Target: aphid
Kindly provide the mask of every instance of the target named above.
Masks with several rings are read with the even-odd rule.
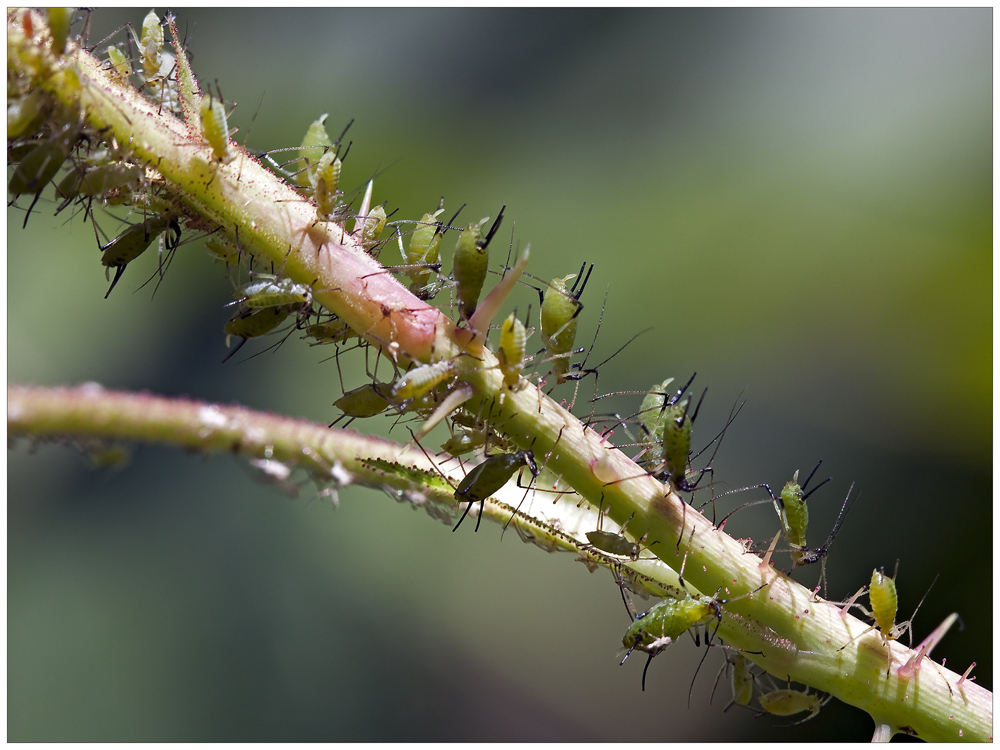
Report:
[[[634,618],[621,642],[628,650],[620,663],[622,665],[631,653],[636,649],[646,652],[648,657],[642,676],[642,687],[644,691],[646,673],[652,658],[663,651],[685,632],[716,621],[716,632],[721,624],[723,605],[755,593],[768,584],[763,585],[746,594],[726,600],[701,595],[693,596],[688,593],[683,581],[683,571],[686,560],[686,554],[678,577],[685,592],[683,597],[665,599]],[[710,642],[706,628],[706,643]]]
[[[726,655],[726,662],[731,668],[730,682],[733,698],[731,702],[723,711],[727,711],[732,705],[748,706],[753,696],[753,687],[754,683],[749,661],[741,653],[736,652],[731,659]]]
[[[312,187],[314,183],[314,177],[319,159],[319,154],[324,152],[332,146],[324,124],[329,114],[325,113],[310,125],[299,149],[299,161],[303,162],[305,168],[295,176],[295,181],[301,187]]]
[[[407,264],[415,267],[407,273],[411,280],[410,290],[418,296],[426,293],[433,272],[431,267],[440,263],[440,247],[443,237],[443,225],[436,219],[444,210],[442,198],[441,204],[435,213],[425,213],[420,222],[411,234],[410,241],[404,256]]]
[[[454,378],[457,374],[457,365],[454,359],[450,359],[430,364],[419,365],[409,370],[394,382],[391,391],[391,396],[393,400],[402,401],[416,397],[426,393],[448,379]]]
[[[603,517],[603,494],[598,517],[598,529],[586,533],[590,546],[613,556],[622,557],[635,561],[639,559],[641,545],[639,541],[633,542],[626,538],[624,534],[626,527],[634,515],[625,522],[617,533],[600,530],[601,521]]]
[[[240,253],[238,247],[213,239],[208,239],[205,244],[213,258],[229,266],[233,266],[238,264],[240,259]]]
[[[525,357],[527,334],[525,326],[517,319],[516,310],[506,318],[501,326],[497,355],[500,370],[503,375],[504,384],[508,390],[515,391],[519,389],[521,377],[525,364]],[[504,394],[501,392],[501,405]]]
[[[202,98],[200,107],[202,135],[211,147],[216,158],[221,162],[228,162],[233,157],[229,147],[229,134],[225,109],[221,101],[211,95]]]
[[[104,196],[110,192],[127,186],[138,187],[144,174],[144,169],[137,165],[120,162],[114,162],[85,169],[77,187],[77,192],[81,195],[92,197]]]
[[[317,340],[310,346],[334,343],[345,343],[350,338],[358,335],[348,324],[337,317],[324,322],[308,325],[304,329],[306,336]]]
[[[180,242],[181,230],[176,216],[168,215],[147,217],[143,222],[131,226],[118,236],[99,248],[103,253],[101,262],[106,268],[106,280],[112,267],[117,270],[105,298],[109,296],[129,263],[139,257],[161,233],[170,230],[166,244],[168,249],[175,249]]]
[[[646,443],[650,445],[642,451],[635,459],[636,463],[643,468],[651,470],[660,464],[657,448],[663,445],[663,428],[665,411],[663,408],[667,391],[674,378],[669,377],[645,395],[638,414],[640,428],[647,438]]]
[[[475,312],[488,270],[488,246],[502,222],[505,206],[503,206],[488,233],[484,237],[482,229],[490,217],[485,217],[481,221],[469,225],[460,235],[455,247],[453,271],[462,319],[468,320]]]
[[[368,213],[361,228],[360,239],[359,241],[365,251],[371,253],[379,243],[379,238],[386,225],[387,217],[385,210],[383,206],[375,206]]]
[[[131,65],[127,57],[121,50],[114,46],[108,46],[107,52],[111,69],[120,82],[125,83],[133,73]]]
[[[552,371],[555,375],[557,384],[564,383],[570,366],[569,362],[576,336],[579,314],[583,307],[579,300],[593,269],[592,264],[590,270],[582,279],[576,274],[553,279],[544,293],[540,291],[541,300],[540,321],[542,342],[545,348],[547,359],[552,360]],[[567,282],[575,278],[577,279],[572,288],[567,291]]]
[[[37,130],[44,118],[49,102],[48,95],[41,89],[37,88],[30,91],[23,96],[8,100],[7,117],[7,126],[8,140],[31,134]]]
[[[789,687],[785,689],[773,690],[767,693],[761,692],[757,700],[764,712],[779,716],[789,716],[808,711],[809,715],[805,718],[788,726],[794,726],[814,718],[819,712],[822,706],[826,705],[833,696],[828,694],[824,699],[821,694],[811,694],[808,689],[805,691],[791,690],[789,681]]]
[[[842,650],[855,640],[874,630],[878,631],[887,652],[887,678],[891,669],[891,651],[889,647],[889,641],[898,639],[905,633],[909,632],[911,645],[912,643],[912,622],[937,579],[935,578],[914,611],[910,619],[897,625],[895,621],[898,602],[897,589],[894,581],[898,568],[898,561],[892,579],[884,575],[884,568],[873,571],[868,593],[872,611],[868,614],[875,620],[875,624],[853,637],[838,650]]]
[[[291,314],[292,310],[282,307],[268,307],[246,312],[241,312],[225,324],[226,342],[228,348],[232,336],[239,336],[242,340],[237,346],[222,362],[226,361],[237,352],[248,339],[262,336],[274,330]]]
[[[343,412],[343,416],[353,418],[366,418],[374,416],[383,412],[390,406],[390,402],[384,394],[388,386],[381,383],[367,383],[346,393],[332,404]]]
[[[25,227],[32,209],[46,185],[52,180],[68,157],[77,140],[78,130],[67,125],[60,133],[37,144],[18,164],[8,183],[8,189],[15,198],[24,193],[32,194],[36,196],[28,210],[24,222]]]
[[[164,34],[160,20],[155,11],[151,10],[144,19],[142,29],[141,39],[135,39],[139,48],[144,72],[144,79],[148,84],[158,80],[162,63],[162,53],[164,41]]]
[[[480,511],[477,517],[476,531],[478,531],[484,508],[485,500],[504,486],[519,468],[527,465],[534,478],[538,477],[538,469],[531,450],[519,450],[513,453],[501,453],[488,456],[485,461],[472,469],[460,483],[454,494],[457,501],[468,503],[461,517],[453,528],[455,532],[469,512],[474,503],[480,502]]]
[[[299,494],[299,487],[291,478],[292,468],[286,464],[271,458],[264,458],[260,459],[251,459],[247,462],[253,468],[259,481],[276,486],[292,498],[297,498]]]
[[[234,292],[235,302],[229,304],[240,304],[248,308],[254,309],[289,305],[301,307],[310,304],[312,300],[312,289],[308,285],[296,283],[289,278],[277,278],[273,276],[265,276],[258,280],[247,283]]]
[[[338,187],[342,164],[341,161],[333,151],[327,151],[320,159],[314,171],[312,185],[314,192],[314,197],[317,203],[317,212],[321,219],[329,219],[333,216],[339,194]]]

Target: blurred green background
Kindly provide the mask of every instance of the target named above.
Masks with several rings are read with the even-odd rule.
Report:
[[[915,621],[918,640],[955,609],[965,620],[934,652],[960,672],[975,659],[979,684],[992,689],[991,334],[992,10],[302,10],[183,11],[195,72],[240,105],[229,121],[240,129],[253,149],[297,146],[310,121],[328,111],[331,134],[355,117],[343,180],[354,187],[380,168],[374,198],[414,220],[446,196],[448,214],[466,201],[465,222],[508,208],[493,253],[498,265],[510,239],[533,244],[532,272],[546,279],[594,262],[579,341],[592,338],[606,287],[607,309],[591,363],[601,361],[641,328],[655,327],[600,370],[600,391],[647,388],[670,375],[710,389],[696,425],[696,444],[716,434],[743,388],[747,402],[714,462],[719,490],[765,481],[777,486],[822,458],[833,483],[812,497],[811,543],[822,543],[852,480],[861,494],[829,557],[830,596],[843,598],[899,557],[900,617],[907,618],[935,575],[941,576]],[[237,460],[142,446],[122,472],[96,472],[72,449],[21,443],[8,453],[8,739],[13,741],[490,740],[622,741],[868,739],[873,726],[865,713],[836,702],[802,727],[731,709],[726,685],[708,702],[722,652],[711,653],[685,706],[700,651],[683,641],[655,660],[640,692],[641,657],[619,668],[616,656],[628,620],[611,577],[500,535],[497,526],[457,532],[368,490],[345,489],[335,512],[326,502],[289,499],[254,481]],[[133,263],[109,300],[91,226],[40,205],[22,232],[23,209],[8,209],[8,379],[17,383],[84,383],[243,404],[329,423],[341,390],[330,352],[294,339],[274,354],[222,365],[230,283],[197,242],[183,247],[155,299],[137,288],[155,269],[154,253]],[[735,536],[769,537],[776,528],[773,512],[764,505],[735,515],[728,528]],[[92,42],[129,20],[138,27],[147,10],[101,10],[93,14]],[[344,358],[348,389],[363,382],[363,369]],[[606,408],[634,412],[641,397],[621,396]],[[523,313],[535,293],[524,289],[516,301]]]

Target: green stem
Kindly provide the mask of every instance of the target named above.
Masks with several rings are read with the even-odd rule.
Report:
[[[913,652],[894,642],[889,645],[893,669],[885,677],[886,651],[877,633],[870,633],[840,648],[868,626],[770,567],[685,504],[675,491],[647,475],[621,451],[529,383],[500,399],[502,380],[494,356],[433,307],[417,299],[360,248],[353,236],[337,224],[320,221],[313,206],[235,145],[235,157],[225,164],[217,160],[197,132],[141,97],[132,87],[114,81],[93,57],[76,48],[59,58],[49,48],[43,20],[33,13],[29,37],[18,13],[8,15],[8,60],[13,69],[72,108],[79,108],[94,129],[108,131],[159,174],[190,215],[189,228],[221,229],[248,251],[270,260],[291,279],[314,287],[314,301],[327,307],[394,358],[436,362],[464,351],[474,356],[457,358],[460,379],[475,389],[469,408],[478,410],[523,448],[531,448],[548,470],[619,524],[630,518],[628,530],[671,568],[679,569],[686,554],[685,578],[701,590],[729,600],[769,585],[756,593],[728,604],[720,635],[771,674],[808,684],[868,712],[878,724],[934,740],[986,740],[991,734],[992,694],[942,668],[924,668],[908,682],[895,673]],[[228,436],[230,446],[243,444],[244,437]],[[386,467],[386,484],[400,472]],[[336,454],[345,467],[350,448]],[[326,460],[335,454],[317,453]]]

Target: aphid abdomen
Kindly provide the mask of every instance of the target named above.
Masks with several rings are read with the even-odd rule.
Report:
[[[376,206],[369,211],[361,230],[360,243],[367,252],[371,252],[378,244],[380,236],[386,225],[387,217],[384,207],[380,206]]]
[[[27,154],[17,166],[8,184],[9,192],[16,197],[22,193],[39,194],[55,176],[69,155],[74,139],[64,134],[43,141]]]
[[[719,615],[719,604],[708,597],[688,597],[684,599],[667,599],[655,605],[631,624],[623,639],[623,645],[630,648],[634,646],[641,649],[665,638],[675,640],[692,627],[707,623]]]
[[[869,598],[873,616],[883,636],[888,636],[893,629],[898,605],[897,590],[893,579],[885,576],[884,571],[874,569],[869,588]]]

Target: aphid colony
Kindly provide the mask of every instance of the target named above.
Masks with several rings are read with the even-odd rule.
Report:
[[[226,345],[239,338],[226,360],[248,341],[286,329],[275,347],[297,331],[314,345],[333,345],[339,373],[341,355],[362,349],[367,372],[370,346],[377,343],[376,366],[369,382],[343,392],[333,403],[346,423],[386,413],[424,423],[414,439],[423,439],[434,424],[444,421],[451,436],[440,447],[449,457],[480,456],[454,489],[458,527],[477,505],[476,531],[488,499],[516,476],[526,498],[545,463],[529,446],[516,447],[503,433],[500,409],[468,410],[462,406],[470,395],[460,372],[480,366],[456,356],[403,367],[395,354],[390,360],[392,380],[377,380],[377,368],[387,344],[351,327],[318,304],[313,286],[284,277],[281,268],[263,267],[241,246],[239,235],[188,217],[154,170],[132,159],[126,146],[87,125],[80,114],[8,76],[8,163],[16,165],[8,184],[12,199],[32,195],[24,223],[51,182],[57,214],[69,208],[92,220],[106,276],[115,269],[106,297],[114,290],[128,265],[159,241],[161,278],[187,230],[200,232],[211,255],[226,268],[233,283],[232,316],[224,326]],[[529,354],[529,341],[536,330],[528,314],[523,323],[516,310],[491,327],[495,311],[527,263],[527,249],[515,269],[490,263],[489,248],[503,221],[505,211],[456,227],[461,208],[445,222],[444,198],[418,220],[390,220],[384,204],[372,206],[372,182],[365,192],[342,190],[343,168],[351,147],[342,143],[351,122],[333,140],[326,131],[326,113],[308,126],[299,147],[256,154],[315,208],[317,223],[337,224],[375,258],[395,239],[403,264],[385,270],[408,277],[410,291],[424,301],[446,298],[451,315],[473,335],[493,339],[503,385],[496,407],[533,379],[554,387],[598,372],[573,361],[583,294],[594,267],[533,286],[539,295],[539,350]],[[138,34],[130,27],[123,43],[103,48],[108,72],[123,86],[134,86],[162,108],[195,123],[216,164],[231,162],[235,155],[222,96],[199,93],[172,18],[162,21],[151,11]],[[641,681],[644,690],[649,662],[685,633],[704,629],[706,645],[723,645],[715,636],[729,603],[756,594],[763,586],[731,599],[692,594],[684,589],[637,615],[626,598],[622,569],[649,551],[645,538],[626,537],[627,522],[616,532],[602,530],[603,504],[595,528],[579,540],[579,548],[596,550],[612,561],[632,620],[622,639],[626,659],[635,649],[648,654]],[[693,431],[705,393],[692,408],[692,377],[677,390],[669,377],[645,392],[639,411],[615,423],[638,431],[634,461],[643,472],[676,492],[695,494],[707,474],[714,481],[713,456],[705,467],[694,469]],[[848,509],[849,491],[833,530],[822,547],[807,546],[808,498],[830,479],[809,487],[819,464],[800,485],[798,470],[777,494],[765,482],[732,492],[766,489],[768,498],[740,505],[773,504],[791,562],[790,572],[820,561],[824,587],[826,557]],[[830,699],[805,691],[762,687],[744,654],[724,645],[735,705],[748,706],[756,689],[761,712],[783,717],[808,712],[807,721]],[[912,620],[895,625],[896,599],[894,580],[875,570],[868,591],[874,632],[888,653],[888,644],[912,628]],[[64,54],[70,39],[71,15],[54,9],[49,13],[55,54]],[[124,224],[109,237],[93,218],[95,204]],[[442,257],[449,231],[455,239],[450,275],[442,275]],[[496,298],[480,301],[490,272],[502,275]],[[171,32],[175,53],[164,51],[164,22]],[[703,450],[720,443],[735,414]],[[282,164],[272,157],[290,151],[293,157]],[[855,635],[841,649],[868,635],[867,631]],[[532,475],[527,485],[520,484],[524,468]]]

